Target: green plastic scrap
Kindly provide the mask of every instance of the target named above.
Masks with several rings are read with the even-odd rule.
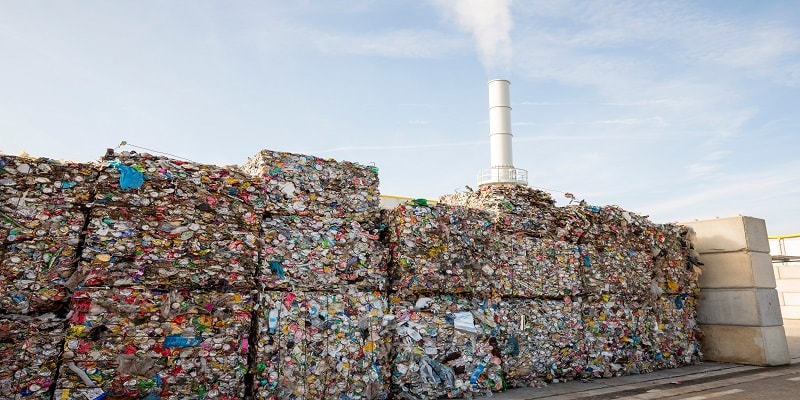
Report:
[[[419,206],[429,207],[429,205],[427,199],[422,198],[418,198],[418,199],[411,200],[412,203]]]

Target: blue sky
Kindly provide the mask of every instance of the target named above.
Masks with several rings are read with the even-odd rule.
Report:
[[[548,190],[563,205],[565,191],[594,205],[614,204],[651,217],[657,223],[742,215],[765,218],[770,235],[800,232],[800,29],[800,3],[793,1],[660,1],[350,0],[261,1],[0,1],[0,152],[84,161],[96,159],[122,141],[204,163],[241,164],[262,148],[315,155],[379,166],[382,194],[434,198],[475,185],[477,171],[489,167],[487,80],[510,79],[515,167],[527,169],[531,186]]]

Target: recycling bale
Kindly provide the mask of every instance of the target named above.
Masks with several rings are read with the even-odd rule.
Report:
[[[503,287],[505,273],[501,270],[494,241],[496,237],[488,213],[464,207],[440,204],[430,205],[407,203],[399,206],[387,213],[387,235],[392,258],[390,273],[390,285],[393,292],[408,296],[420,293],[496,293]]]
[[[375,231],[369,231],[358,221],[346,218],[286,216],[276,216],[262,221],[263,249],[261,258],[263,265],[260,269],[259,283],[267,290],[294,288],[310,290],[322,290],[350,286],[366,290],[384,290],[387,283],[388,275],[387,266],[389,259],[386,248]]]
[[[384,399],[389,395],[390,371],[390,341],[393,321],[383,294],[379,292],[363,292],[350,287],[342,291],[263,291],[261,296],[257,327],[258,337],[254,367],[254,398],[259,399],[336,398],[345,399]]]
[[[530,298],[559,299],[565,296],[580,295],[584,289],[584,273],[583,260],[580,247],[567,241],[545,238],[532,238],[526,235],[507,235],[497,234],[494,240],[494,257],[498,262],[500,272],[496,274],[496,278],[503,286],[501,293],[505,296],[517,298]]]
[[[443,196],[439,199],[440,203],[487,211],[491,216],[491,221],[497,231],[501,231],[508,234],[523,234],[530,237],[539,238],[557,238],[555,229],[561,217],[560,209],[555,206],[555,202],[549,194],[543,191],[518,185],[491,185],[483,187],[476,191],[462,192]]]
[[[72,299],[57,390],[57,398],[80,399],[88,393],[113,396],[146,396],[154,393],[164,399],[201,398],[240,398],[244,393],[244,377],[247,372],[251,318],[253,303],[250,295],[209,291],[148,289],[143,287],[113,288],[93,288],[76,291]]]
[[[85,212],[82,205],[90,196],[97,173],[90,165],[64,162],[43,158],[15,157],[0,154],[0,259],[0,304],[7,313],[28,314],[44,313],[58,308],[67,295],[63,282],[74,272],[77,261],[77,250],[85,219]]]
[[[380,211],[379,204],[380,200],[378,171],[377,167],[360,165],[352,162],[323,159],[316,156],[266,150],[262,150],[241,165],[241,170],[253,176],[261,179],[260,193],[265,200],[266,211],[272,215],[288,215],[317,216],[329,218],[348,218],[363,223],[377,223]]]
[[[393,370],[392,393],[401,396],[405,395],[415,398],[461,397],[485,394],[505,389],[501,325],[505,319],[502,314],[509,311],[501,306],[500,298],[483,298],[456,296],[442,294],[434,296],[404,297],[393,295],[389,299],[397,326],[391,341],[394,354],[392,362]]]
[[[701,333],[696,318],[696,297],[688,293],[666,295],[658,299],[653,309],[656,316],[654,326],[651,332],[653,345],[652,352],[652,359],[657,369],[676,368],[696,364],[703,361],[703,354],[700,347]]]
[[[502,316],[500,342],[503,349],[503,368],[508,387],[540,387],[548,383],[562,382],[581,377],[586,366],[585,329],[582,317],[583,305],[580,297],[566,296],[560,300],[518,299],[504,300],[501,304],[502,309],[507,310]]]
[[[179,208],[181,203],[174,199],[176,207],[171,207],[171,202],[165,202],[162,210],[146,207],[135,207],[95,205],[90,211],[80,266],[68,286],[112,286],[143,285],[156,287],[209,288],[247,292],[253,288],[259,261],[260,241],[259,229],[240,224],[236,220],[211,213],[199,212],[192,210],[184,214],[167,212],[171,208]]]
[[[247,292],[253,288],[259,262],[261,218],[264,207],[256,189],[255,179],[231,167],[220,167],[132,152],[110,153],[104,158],[88,217],[85,244],[79,268],[67,283],[70,289],[82,286],[100,286],[143,285],[157,287],[201,288]]]
[[[658,316],[654,308],[654,302],[651,296],[639,297],[604,293],[600,295],[587,297],[584,302],[583,315],[586,338],[587,364],[584,375],[591,378],[610,377],[651,372],[659,368],[654,359],[659,344],[653,334],[658,328]]]
[[[49,392],[56,378],[58,358],[64,335],[64,320],[51,313],[47,313],[36,316],[16,315],[3,315],[0,319],[0,397],[8,399],[24,398],[29,399],[50,399]]]

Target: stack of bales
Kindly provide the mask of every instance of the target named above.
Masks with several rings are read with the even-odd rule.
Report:
[[[72,292],[56,399],[89,399],[101,396],[156,396],[163,399],[204,398],[241,398],[245,391],[245,376],[248,370],[249,339],[259,257],[260,216],[263,204],[247,176],[229,169],[131,152],[109,153],[98,167],[99,173],[89,207],[83,248],[78,269],[65,284]]]
[[[0,155],[0,305],[3,311],[0,317],[0,395],[4,398],[49,398],[49,392],[56,378],[59,349],[64,333],[63,318],[57,315],[68,300],[69,294],[65,284],[75,270],[85,218],[84,210],[81,205],[89,196],[96,173],[86,164],[64,163],[49,159]]]
[[[690,263],[690,246],[684,228],[671,225],[655,225],[643,217],[612,207],[590,207],[583,204],[558,208],[546,193],[518,186],[488,186],[479,191],[445,196],[435,205],[417,201],[402,205],[387,213],[387,226],[392,257],[390,276],[392,295],[390,299],[396,318],[394,391],[423,397],[471,395],[510,386],[526,386],[581,377],[614,376],[695,363],[699,357],[694,321],[697,272]]]
[[[388,258],[378,236],[380,221],[377,169],[348,162],[338,162],[311,156],[263,150],[250,159],[241,169],[260,180],[259,192],[267,200],[262,226],[264,245],[262,251],[262,268],[258,280],[261,288],[256,330],[258,334],[254,364],[254,397],[260,399],[317,398],[352,398],[371,399],[387,397],[389,389],[389,345],[392,323],[385,297]]]

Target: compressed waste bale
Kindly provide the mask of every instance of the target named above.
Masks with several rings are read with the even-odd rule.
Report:
[[[259,191],[265,199],[266,211],[274,215],[294,215],[315,216],[331,218],[349,218],[363,223],[376,222],[379,217],[379,204],[380,200],[378,171],[376,167],[300,154],[262,150],[241,166],[241,170],[263,181]]]
[[[602,293],[629,294],[631,295],[649,292],[654,276],[654,264],[652,256],[649,251],[638,251],[632,250],[628,247],[620,245],[597,243],[589,243],[580,247],[583,265],[583,285],[587,293]]]
[[[654,272],[654,283],[659,287],[651,289],[658,294],[658,289],[669,294],[680,294],[684,293],[697,295],[699,290],[698,283],[699,276],[702,272],[700,268],[702,264],[698,259],[699,255],[693,246],[694,231],[690,228],[678,225],[667,224],[659,226],[660,231],[652,251],[655,265]]]
[[[409,203],[398,206],[387,213],[387,234],[393,261],[390,270],[391,290],[402,295],[413,295],[417,293],[496,293],[504,287],[503,273],[496,257],[495,235],[488,213],[459,206],[437,205],[425,205]]]
[[[255,287],[254,279],[258,265],[260,242],[256,228],[241,225],[218,215],[202,213],[166,215],[147,208],[115,206],[93,206],[90,212],[81,264],[77,274],[70,281],[70,286],[138,285],[157,286],[172,286],[184,288],[215,288],[219,290],[232,290],[247,291]]]
[[[262,293],[258,317],[258,338],[254,369],[255,374],[254,397],[258,399],[336,398],[341,399],[382,399],[388,397],[390,377],[389,351],[393,316],[389,314],[384,296],[379,292],[360,292],[351,287],[342,292],[286,291],[266,291]]]
[[[555,238],[555,227],[561,216],[555,202],[548,193],[523,186],[515,185],[491,185],[483,187],[476,191],[471,191],[442,196],[439,201],[444,204],[459,206],[483,210],[489,212],[496,230],[508,233],[521,234],[537,238]]]
[[[656,323],[651,331],[651,340],[653,344],[653,361],[657,369],[674,368],[696,364],[704,360],[700,346],[701,334],[696,319],[696,298],[692,295],[687,293],[666,295],[657,299],[653,308]]]
[[[523,298],[558,298],[580,294],[583,290],[583,258],[579,246],[565,241],[546,238],[534,238],[524,235],[507,235],[497,234],[493,248],[500,266],[495,279],[504,286],[501,291],[502,295]]]
[[[659,344],[653,334],[658,328],[658,317],[653,307],[654,303],[649,294],[644,298],[611,294],[587,297],[584,301],[583,314],[586,336],[587,365],[585,371],[586,377],[609,377],[650,372],[659,368],[654,359]]]
[[[500,324],[501,330],[501,345],[504,349],[503,354],[503,367],[508,387],[539,387],[546,383],[570,380],[581,376],[586,366],[584,324],[582,317],[583,306],[580,298],[566,296],[563,300],[516,299],[504,300],[499,307],[505,311]]]
[[[92,288],[75,292],[72,299],[58,388],[64,397],[78,399],[88,390],[99,390],[107,395],[130,396],[145,396],[154,392],[162,398],[240,398],[244,392],[244,376],[247,371],[252,304],[251,296],[246,294],[174,289],[165,290],[130,287],[110,289]]]
[[[260,269],[259,281],[264,289],[294,288],[316,290],[334,289],[346,285],[368,290],[381,290],[385,288],[388,276],[387,270],[388,254],[377,233],[368,231],[358,221],[339,218],[289,216],[277,216],[263,221],[262,232],[264,242],[262,259],[264,264]]]
[[[92,185],[97,173],[88,164],[64,163],[44,158],[17,157],[0,155],[0,259],[0,306],[9,313],[40,313],[56,309],[67,294],[63,282],[74,272],[77,261],[77,250],[85,219],[85,211],[81,206],[91,195]]]
[[[258,189],[260,183],[257,179],[243,173],[236,166],[222,167],[134,152],[110,153],[104,157],[99,169],[96,188],[92,199],[95,204],[128,207],[142,207],[144,212],[167,219],[186,216],[200,218],[207,221],[223,219],[228,222],[257,227],[265,206]]]
[[[64,320],[51,313],[36,316],[12,315],[3,315],[0,319],[0,396],[5,399],[50,399],[49,391],[56,377],[58,357],[64,336]]]
[[[479,394],[486,394],[506,388],[502,365],[503,349],[498,338],[504,318],[501,313],[509,311],[500,307],[500,298],[484,299],[451,296],[443,294],[438,296],[406,298],[391,296],[390,301],[397,325],[392,341],[392,347],[394,352],[392,390],[395,395],[407,395],[413,398],[432,398],[469,396]]]

